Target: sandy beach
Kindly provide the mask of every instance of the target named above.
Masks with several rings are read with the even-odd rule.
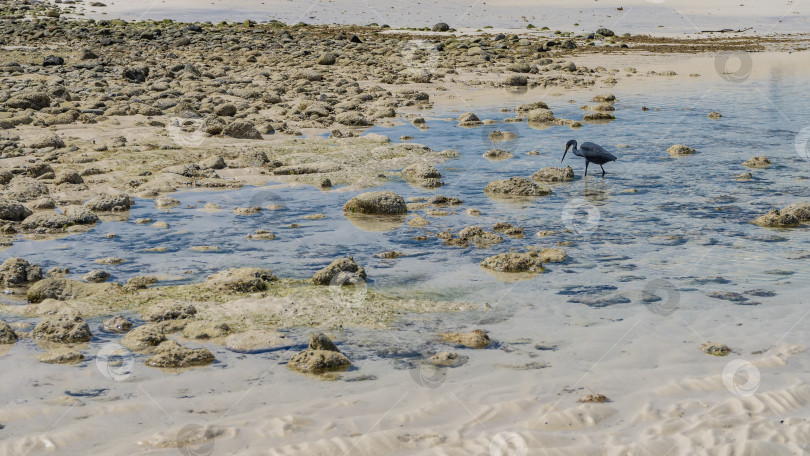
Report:
[[[0,455],[535,455],[810,455],[810,307],[807,301],[810,201],[808,17],[801,2],[699,2],[695,0],[431,2],[292,1],[52,2],[0,0],[0,329]]]

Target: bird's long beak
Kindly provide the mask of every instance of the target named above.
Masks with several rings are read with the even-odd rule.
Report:
[[[569,148],[569,146],[567,146],[565,150],[564,154],[561,160],[561,164],[563,162]]]

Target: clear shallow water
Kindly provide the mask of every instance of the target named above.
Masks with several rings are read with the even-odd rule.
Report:
[[[810,197],[810,185],[805,181],[810,165],[794,151],[793,139],[803,126],[801,114],[810,100],[803,88],[807,79],[776,74],[772,79],[741,83],[701,84],[664,82],[643,85],[646,95],[617,89],[616,122],[586,125],[576,130],[564,126],[536,130],[525,124],[503,123],[468,129],[440,119],[456,113],[436,113],[424,131],[407,124],[391,128],[372,128],[395,139],[405,134],[437,151],[456,148],[460,156],[439,166],[446,186],[427,191],[394,178],[384,187],[408,198],[440,194],[459,197],[465,202],[445,217],[430,217],[429,233],[479,225],[488,230],[498,221],[526,228],[524,239],[505,238],[503,243],[487,249],[444,246],[442,239],[413,240],[426,231],[404,225],[390,232],[376,232],[360,229],[342,215],[341,206],[356,193],[337,189],[325,192],[306,186],[275,185],[224,192],[184,192],[173,194],[182,204],[168,211],[157,210],[149,200],[138,200],[127,222],[102,223],[90,232],[52,241],[21,241],[4,252],[4,257],[21,256],[45,267],[68,266],[75,278],[96,267],[110,271],[113,280],[124,281],[136,275],[154,274],[168,278],[167,283],[202,280],[209,273],[230,267],[257,266],[272,269],[278,276],[305,278],[337,258],[350,254],[369,271],[369,286],[395,293],[499,303],[534,302],[539,296],[601,307],[639,302],[641,290],[653,280],[664,279],[682,292],[714,302],[706,294],[731,291],[744,294],[746,305],[781,300],[769,295],[800,292],[808,278],[803,259],[792,259],[810,249],[810,235],[805,229],[771,230],[748,223],[766,210]],[[519,283],[503,283],[480,268],[477,263],[491,254],[557,245],[558,241],[571,243],[562,247],[571,258],[565,264],[550,264],[546,273]],[[530,175],[542,167],[572,165],[577,176],[574,182],[550,185],[554,194],[528,201],[511,202],[487,198],[482,190],[491,180]],[[603,180],[596,165],[583,180],[584,160],[570,155],[559,165],[567,139],[598,142],[620,158],[606,166],[608,174]],[[560,97],[544,97],[557,117],[579,119],[592,94],[576,94],[573,103]],[[753,170],[754,180],[738,183],[733,176],[749,170],[740,163],[756,155],[767,155],[774,164],[766,170]],[[232,207],[278,204],[284,208],[251,216],[234,216]],[[664,150],[680,142],[699,150],[694,156],[670,160]],[[491,147],[507,148],[516,158],[493,162],[480,156]],[[494,145],[487,137],[494,129],[516,131],[519,139]],[[278,237],[271,241],[248,241],[245,236],[257,229],[271,230]],[[96,265],[92,259],[117,255],[129,261],[117,266]],[[136,224],[132,220],[145,217],[170,223],[167,230]],[[478,117],[501,120],[512,113],[476,110]],[[373,255],[396,249],[409,256],[390,261]],[[221,205],[220,213],[201,210],[208,201]],[[190,248],[207,245],[220,248],[215,252],[197,252]],[[714,122],[705,116],[716,109],[725,117]],[[467,207],[482,211],[480,218],[465,215]],[[544,239],[534,235],[540,229],[556,232]],[[152,247],[167,247],[163,254],[143,251]],[[308,220],[304,216],[323,213],[324,219]],[[112,240],[103,236],[111,231],[118,235]],[[530,97],[505,107],[536,100]]]

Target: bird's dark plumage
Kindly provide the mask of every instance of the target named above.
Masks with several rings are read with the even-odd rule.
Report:
[[[567,142],[565,151],[561,162],[563,161],[569,149],[573,146],[572,153],[578,156],[585,158],[586,162],[585,176],[587,176],[588,165],[592,162],[598,164],[602,170],[602,175],[604,178],[605,171],[602,165],[617,160],[617,157],[609,153],[602,147],[594,143],[588,142],[584,142],[579,150],[577,147],[577,141],[571,140]]]

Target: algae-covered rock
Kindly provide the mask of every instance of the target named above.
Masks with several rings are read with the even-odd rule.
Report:
[[[121,341],[121,344],[127,348],[134,351],[142,351],[158,345],[167,340],[163,332],[154,324],[148,324],[146,325],[138,326],[127,333]]]
[[[672,146],[667,149],[667,153],[673,156],[691,155],[696,153],[696,150],[692,148],[682,144],[677,144]]]
[[[202,321],[192,321],[183,328],[183,337],[190,339],[200,339],[205,340],[220,337],[224,337],[232,333],[231,328],[225,323],[217,323]]]
[[[711,342],[703,345],[701,348],[702,351],[708,354],[716,356],[726,356],[731,350],[727,345],[723,344],[711,343]]]
[[[197,311],[194,305],[182,302],[170,301],[156,303],[143,313],[143,318],[147,321],[156,322],[172,320],[192,318],[196,315]]]
[[[0,321],[0,344],[12,344],[18,340],[18,336],[11,326],[6,323],[7,322]]]
[[[344,206],[342,211],[350,213],[380,215],[388,215],[403,214],[407,212],[407,206],[403,198],[394,192],[388,191],[381,191],[379,192],[368,192],[360,194],[349,200]]]
[[[551,190],[545,187],[539,186],[533,182],[525,178],[517,177],[513,177],[503,180],[497,180],[489,183],[484,190],[487,194],[506,197],[527,197],[542,196],[551,194]]]
[[[66,343],[85,342],[89,341],[92,337],[89,327],[77,312],[68,309],[47,317],[37,324],[32,333],[33,339],[62,343]]]
[[[0,266],[0,283],[4,286],[19,286],[39,281],[43,278],[42,269],[37,265],[33,265],[23,258],[14,257],[6,260]]]
[[[52,364],[74,364],[84,360],[84,356],[77,350],[68,348],[63,348],[59,349],[56,349],[43,353],[37,355],[37,359],[41,362]]]
[[[751,168],[768,168],[771,164],[770,160],[764,156],[757,156],[743,162],[743,166]]]
[[[519,273],[523,272],[540,273],[545,271],[542,260],[536,252],[522,253],[518,253],[510,252],[491,256],[481,261],[480,266],[489,269],[500,272],[511,273]]]
[[[784,228],[795,227],[801,223],[797,216],[789,212],[783,212],[777,209],[772,209],[767,213],[756,218],[753,222],[755,224],[763,227]]]
[[[118,333],[123,333],[128,331],[132,328],[133,324],[128,320],[122,316],[117,315],[105,320],[102,323],[102,329],[107,332]]]
[[[192,349],[187,348],[174,341],[168,340],[159,345],[156,349],[154,355],[146,360],[145,364],[150,367],[167,368],[181,368],[206,365],[212,363],[215,359],[214,355],[208,350],[204,348]]]
[[[250,293],[267,290],[271,283],[278,279],[267,270],[259,268],[244,267],[246,268],[233,268],[218,272],[207,277],[204,283],[205,286],[210,289],[235,293]]]
[[[288,367],[293,370],[304,373],[322,373],[332,371],[338,371],[347,369],[352,363],[339,350],[329,338],[323,333],[310,334],[310,337],[308,349],[294,355],[288,363]]]
[[[490,339],[485,331],[481,330],[475,330],[468,333],[444,333],[440,335],[444,341],[453,343],[472,348],[479,349],[485,348],[490,344]]]
[[[534,173],[531,177],[534,180],[540,182],[564,182],[573,180],[575,176],[573,169],[569,166],[564,168],[556,167],[545,167]]]
[[[331,285],[339,276],[341,283],[337,285],[349,284],[348,282],[354,283],[353,280],[361,280],[364,282],[367,278],[365,270],[354,261],[352,257],[347,257],[335,260],[326,267],[315,273],[312,278],[313,282],[319,285]]]

